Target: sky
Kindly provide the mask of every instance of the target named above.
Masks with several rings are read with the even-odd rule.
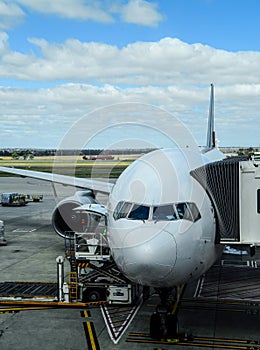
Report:
[[[260,20],[260,0],[103,0],[0,0],[0,148],[55,148],[64,147],[71,148],[75,146],[70,139],[71,130],[77,126],[80,135],[86,139],[80,141],[81,147],[104,148],[120,145],[122,134],[130,145],[137,139],[145,144],[164,147],[167,142],[158,136],[178,129],[164,113],[178,119],[187,128],[198,145],[205,145],[210,91],[210,84],[215,83],[215,116],[216,132],[219,146],[260,147]],[[141,125],[139,132],[135,127],[130,128],[129,123]],[[157,132],[151,133],[151,128]]]

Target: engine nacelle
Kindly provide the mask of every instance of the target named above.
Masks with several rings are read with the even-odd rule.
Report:
[[[85,214],[83,218],[81,214],[77,214],[74,209],[82,205],[96,203],[94,196],[92,191],[79,191],[75,193],[75,195],[64,199],[58,203],[53,212],[52,217],[52,224],[55,232],[65,239],[66,232],[89,232],[95,229],[98,223],[96,215]]]

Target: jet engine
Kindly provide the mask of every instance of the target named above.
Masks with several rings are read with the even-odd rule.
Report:
[[[64,238],[65,238],[67,231],[72,233],[77,232],[89,232],[95,229],[98,223],[98,217],[94,215],[88,214],[84,214],[84,215],[77,213],[74,209],[85,204],[97,203],[96,202],[92,191],[78,191],[72,196],[64,199],[58,203],[53,212],[52,217],[52,223],[53,227],[57,234]]]

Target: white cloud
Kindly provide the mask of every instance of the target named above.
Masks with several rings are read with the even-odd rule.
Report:
[[[212,81],[216,84],[260,84],[260,77],[256,72],[260,71],[260,52],[231,52],[215,49],[209,46],[200,44],[189,44],[173,38],[164,38],[157,42],[137,42],[121,48],[107,44],[91,42],[81,42],[75,39],[71,39],[60,44],[50,43],[43,39],[31,38],[29,41],[40,49],[41,55],[32,54],[27,55],[19,52],[11,51],[8,46],[7,36],[3,33],[0,37],[0,48],[2,52],[2,60],[0,64],[0,74],[2,78],[11,78],[32,81],[55,81],[60,80],[74,82],[135,85],[159,85],[208,84]]]
[[[174,38],[166,38],[156,42],[139,42],[127,45],[121,49],[116,46],[98,43],[85,43],[72,39],[60,44],[50,43],[45,40],[36,38],[29,41],[41,49],[41,56],[32,53],[28,55],[10,50],[7,33],[0,33],[0,74],[3,83],[4,78],[18,79],[22,85],[25,80],[28,86],[33,81],[42,83],[55,82],[56,87],[36,89],[0,88],[0,121],[1,146],[21,146],[21,142],[28,142],[27,147],[56,147],[64,134],[77,119],[95,109],[103,106],[125,102],[137,102],[159,106],[169,111],[186,123],[200,144],[204,141],[208,109],[209,85],[212,81],[216,87],[216,115],[217,133],[222,145],[252,145],[259,146],[259,115],[260,77],[256,74],[260,69],[260,52],[230,52],[199,44],[190,45]],[[34,135],[22,141],[14,132],[12,139],[8,136],[14,125],[20,130],[18,135]],[[41,138],[37,138],[39,125]],[[68,82],[59,85],[58,80]]]
[[[12,4],[7,6],[3,3],[7,9],[3,13],[11,12],[12,16],[17,15],[20,11],[23,15],[23,11],[17,6],[22,6],[24,7],[40,13],[50,14],[54,14],[65,18],[83,20],[90,20],[107,23],[115,21],[114,14],[119,13],[122,21],[129,23],[152,27],[156,26],[163,20],[163,16],[159,12],[157,8],[158,7],[156,3],[143,0],[130,0],[126,3],[122,0],[115,1],[88,0],[90,1],[80,0],[36,0],[13,0],[17,5]]]
[[[0,147],[57,147],[64,135],[79,118],[105,106],[121,103],[135,102],[143,104],[158,106],[168,111],[184,122],[191,131],[200,145],[205,141],[209,98],[209,86],[202,88],[185,86],[181,87],[173,86],[162,87],[154,86],[123,88],[111,85],[97,86],[82,84],[64,84],[47,89],[32,89],[0,88],[0,126],[1,140]],[[259,104],[260,84],[250,85],[216,86],[215,94],[216,102],[216,111],[217,137],[221,141],[220,145],[252,145],[259,146]],[[20,132],[14,132],[11,139],[6,131],[14,128]],[[20,141],[20,135],[32,135]],[[243,131],[251,130],[250,139]],[[164,124],[164,119],[159,121]],[[116,120],[120,122],[120,117]]]
[[[89,20],[93,20],[99,22],[112,22],[113,18],[103,6],[102,1],[98,1],[70,0],[36,0],[16,0],[17,3],[23,6],[25,6],[35,11],[42,13],[55,14],[59,16],[72,19]]]
[[[122,6],[121,11],[122,20],[128,23],[131,23],[146,26],[152,26],[150,27],[156,26],[163,20],[163,16],[157,11],[157,5],[154,3],[149,2],[144,0],[130,0],[128,3]]]
[[[10,1],[0,0],[0,11],[1,17],[0,26],[0,30],[6,30],[11,28],[15,25],[18,25],[24,19],[24,15],[25,15],[22,9],[18,6],[13,3],[8,2]]]
[[[9,51],[8,36],[5,32],[0,32],[0,55],[4,55]]]

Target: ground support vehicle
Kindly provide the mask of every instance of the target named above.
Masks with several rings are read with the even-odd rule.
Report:
[[[68,282],[70,301],[95,302],[106,302],[109,304],[123,304],[128,305],[133,303],[138,299],[142,293],[142,287],[131,282],[119,271],[110,254],[106,239],[102,233],[68,233],[65,243],[66,256],[71,265],[71,271],[69,275],[69,282]]]
[[[1,220],[0,221],[0,245],[6,245],[7,243],[6,239],[5,238],[4,222]]]
[[[21,194],[14,192],[11,192],[7,193],[2,193],[1,196],[1,202],[2,206],[23,206],[27,204],[26,197],[26,195],[25,194]]]
[[[0,199],[2,206],[22,206],[26,205],[29,202],[39,202],[43,200],[43,195],[37,195],[39,194],[33,195],[29,194],[25,194],[14,192],[10,192],[6,193],[2,193]]]
[[[43,200],[43,195],[33,195],[27,194],[26,197],[26,201],[29,202],[39,202]]]

